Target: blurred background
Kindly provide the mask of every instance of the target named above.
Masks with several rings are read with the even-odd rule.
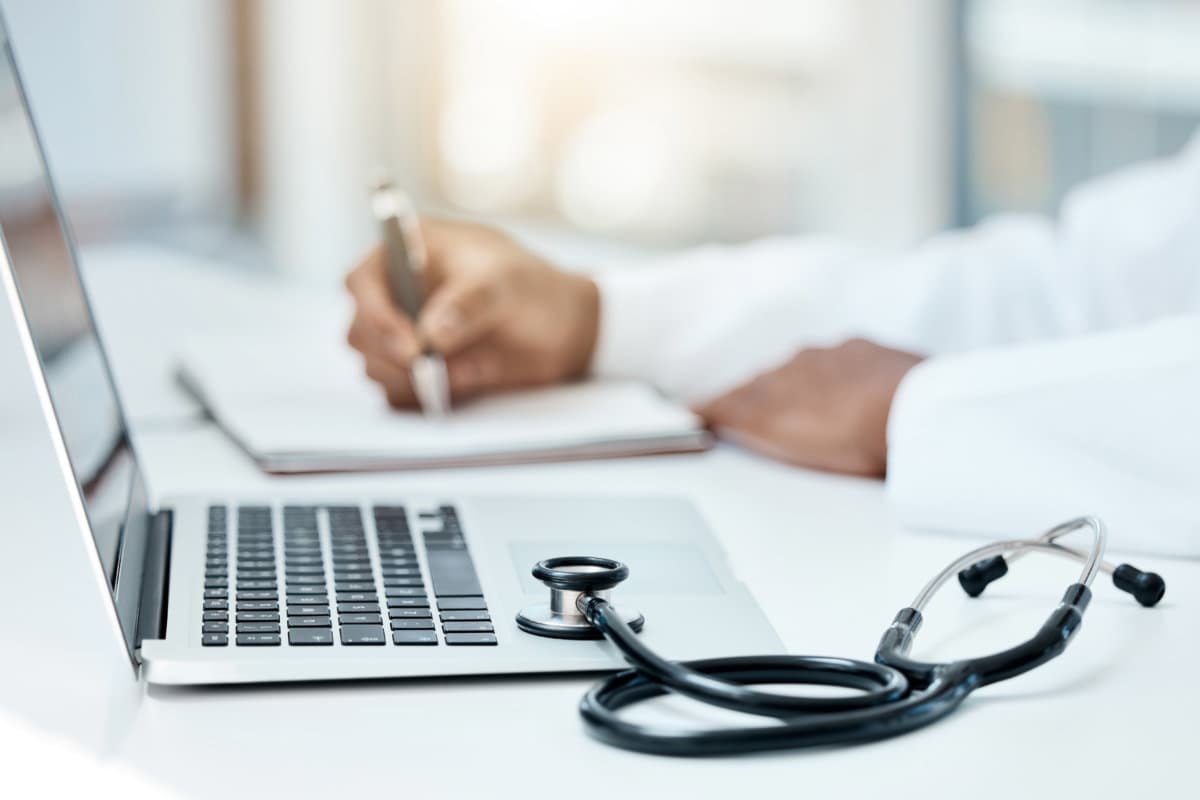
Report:
[[[258,270],[274,270],[319,283],[336,279],[375,238],[365,199],[372,168],[382,164],[428,209],[475,216],[547,235],[588,236],[654,250],[711,240],[736,241],[777,233],[827,232],[897,246],[1000,209],[1053,211],[1067,186],[1124,163],[1179,149],[1200,119],[1200,1],[1175,0],[606,0],[1,0],[52,165],[79,237],[86,242],[145,239]]]

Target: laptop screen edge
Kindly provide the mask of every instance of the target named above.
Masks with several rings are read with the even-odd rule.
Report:
[[[46,181],[48,194],[60,227],[72,266],[79,278],[86,310],[99,346],[101,361],[115,401],[120,434],[127,444],[132,473],[124,503],[115,569],[110,577],[94,532],[84,488],[73,462],[46,371],[24,303],[4,226],[0,223],[0,274],[41,410],[51,436],[56,461],[63,478],[67,482],[72,514],[87,548],[91,570],[106,599],[105,605],[135,672],[139,664],[136,653],[140,596],[148,524],[145,486],[135,452],[129,439],[129,429],[104,346],[94,322],[95,316],[82,278],[77,247],[51,174],[44,148],[20,73],[7,23],[0,8],[0,58],[11,71],[21,105],[27,116]]]

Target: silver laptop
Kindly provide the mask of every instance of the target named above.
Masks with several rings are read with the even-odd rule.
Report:
[[[1,18],[4,55],[0,68],[0,214],[2,277],[65,480],[69,482],[82,545],[93,549],[97,600],[111,607],[114,634],[123,638],[134,666],[152,683],[191,684],[587,671],[617,668],[621,662],[604,642],[548,640],[522,633],[513,620],[520,607],[543,600],[545,590],[529,576],[535,561],[558,555],[594,554],[618,558],[630,565],[632,576],[614,598],[638,607],[647,618],[644,636],[659,652],[678,657],[780,651],[780,643],[753,599],[731,573],[715,540],[687,501],[665,498],[441,497],[335,497],[298,493],[288,497],[177,496],[150,502],[102,345],[92,318],[67,224],[56,198]]]

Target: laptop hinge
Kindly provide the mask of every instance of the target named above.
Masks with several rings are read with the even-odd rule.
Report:
[[[165,639],[169,590],[169,568],[173,517],[170,510],[162,510],[151,516],[146,546],[142,588],[139,607],[136,646],[139,647],[144,639]]]

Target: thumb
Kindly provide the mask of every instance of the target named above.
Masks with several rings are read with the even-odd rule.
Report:
[[[483,276],[459,281],[447,281],[431,296],[418,321],[417,328],[420,338],[444,356],[459,352],[482,339],[493,330],[503,316],[510,295],[494,276]]]

